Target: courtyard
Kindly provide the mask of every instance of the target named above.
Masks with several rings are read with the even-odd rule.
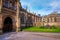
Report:
[[[28,1],[24,0],[23,2],[22,0],[12,0],[14,1],[10,0],[0,0],[0,32],[1,36],[0,34],[0,40],[60,40],[60,6],[59,8],[60,3],[59,5],[60,1],[57,1],[55,4],[55,1],[52,1],[51,2],[49,1],[49,2],[45,0],[41,1],[43,0],[40,0],[35,2],[35,0],[30,2],[31,1]],[[51,3],[52,2],[54,2],[52,4],[51,6]],[[24,1],[25,1],[27,1],[25,3]],[[56,9],[55,7],[56,5]],[[40,27],[41,26],[43,27]],[[53,27],[50,27],[51,26]]]
[[[12,32],[10,33],[6,33],[2,35],[0,35],[0,40],[60,40],[60,33],[49,33],[37,32]]]

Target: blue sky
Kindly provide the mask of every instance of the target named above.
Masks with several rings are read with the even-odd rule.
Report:
[[[60,12],[60,0],[20,0],[21,4],[24,9],[26,9],[26,5],[28,7],[28,11],[29,11],[29,9],[32,14],[33,12],[37,14],[45,15],[49,14],[54,11]]]

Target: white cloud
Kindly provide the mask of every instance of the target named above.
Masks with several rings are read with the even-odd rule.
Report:
[[[59,5],[57,2],[53,2],[49,4],[51,5],[49,6],[56,7]]]
[[[60,2],[56,1],[54,1],[49,4],[52,8],[52,9],[56,10],[54,9],[60,8]]]
[[[28,10],[31,10],[29,11],[33,13],[34,12],[38,14],[45,15],[50,14],[48,13],[52,13],[51,12],[56,10],[57,12],[59,10],[60,11],[59,7],[60,9],[60,1],[56,0],[55,2],[55,0],[53,1],[47,2],[49,3],[45,2],[47,3],[43,3],[42,4],[43,0],[42,1],[41,3],[41,0],[36,0],[38,1],[34,0],[29,0],[29,2],[23,1],[21,2],[22,6],[25,6],[23,5],[28,6]],[[41,5],[43,8],[39,10],[40,9],[34,10],[32,6],[33,5]],[[45,1],[46,1],[47,0],[45,0]],[[36,7],[35,6],[35,8],[36,8]],[[50,7],[52,8],[49,8]],[[46,9],[47,9],[47,10],[46,11]],[[57,9],[58,9],[58,10],[57,11]]]

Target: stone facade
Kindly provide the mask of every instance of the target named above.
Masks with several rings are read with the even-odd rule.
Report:
[[[29,12],[22,8],[20,11],[20,16],[21,22],[21,26],[27,27],[32,26],[40,26],[41,18],[41,17]]]
[[[34,15],[36,14],[31,13],[26,10],[22,8],[21,3],[20,4],[19,0],[12,0],[14,1],[10,0],[0,0],[0,33],[8,32],[13,31],[14,31],[18,32],[21,26],[22,27],[35,26],[40,26],[40,19],[41,21],[40,16]]]
[[[18,32],[21,27],[28,27],[32,26],[30,27],[35,26],[35,27],[38,26],[36,27],[41,26],[47,26],[45,25],[54,26],[52,25],[56,26],[60,26],[60,14],[58,14],[55,12],[46,16],[39,16],[33,13],[28,12],[27,10],[23,9],[20,2],[18,1],[20,0],[12,0],[14,1],[10,0],[0,0],[0,33],[7,32],[14,31]]]
[[[1,6],[0,11],[0,32],[3,33],[5,25],[6,27],[7,28],[10,27],[7,25],[11,24],[10,25],[12,28],[11,32],[12,31],[17,31],[20,26],[20,19],[18,15],[19,15],[19,7],[20,3],[19,5],[19,0],[12,0],[14,1],[10,0],[0,0],[0,8]],[[6,31],[8,30],[6,28]],[[5,19],[6,19],[6,20],[5,21]],[[10,19],[12,20],[9,20]],[[12,25],[13,26],[11,26],[11,25]],[[10,31],[10,30],[9,29],[9,31]],[[7,26],[8,26],[8,27],[7,27]]]
[[[51,26],[55,26],[59,27],[60,25],[60,13],[54,12],[50,14],[43,17],[42,18],[42,25],[44,26],[48,25]]]

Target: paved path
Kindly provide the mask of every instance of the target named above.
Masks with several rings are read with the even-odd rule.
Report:
[[[17,32],[10,32],[12,33],[8,33],[1,35],[0,36],[0,40],[60,40],[60,33],[42,33],[30,32],[21,32],[15,33]]]

